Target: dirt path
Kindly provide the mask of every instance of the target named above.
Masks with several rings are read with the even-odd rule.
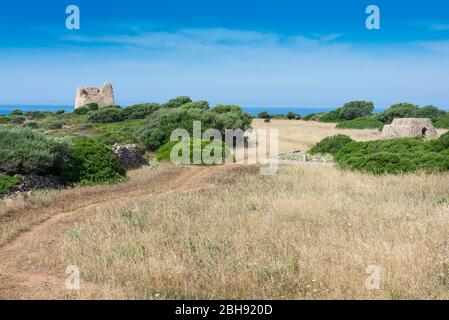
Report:
[[[134,190],[121,194],[119,198],[97,201],[70,211],[57,213],[41,223],[33,227],[29,231],[22,233],[12,241],[0,248],[0,299],[32,299],[45,297],[66,298],[77,298],[77,293],[72,290],[67,290],[64,285],[65,279],[68,275],[62,274],[61,270],[32,270],[33,266],[29,266],[30,244],[44,239],[50,247],[61,235],[57,227],[64,221],[75,217],[85,218],[94,213],[95,209],[106,203],[119,206],[146,199],[162,194],[180,192],[189,192],[207,187],[206,178],[230,167],[230,165],[218,166],[187,168],[183,169],[176,177],[175,183],[159,183],[157,190],[163,191],[149,192],[138,192]],[[84,287],[89,287],[90,291],[102,290],[93,285],[84,283]]]

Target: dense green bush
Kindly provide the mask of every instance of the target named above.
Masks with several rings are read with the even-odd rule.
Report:
[[[190,108],[175,108],[171,109],[163,108],[154,113],[152,117],[148,118],[146,123],[139,133],[139,137],[148,150],[156,150],[163,144],[168,141],[173,130],[178,129],[185,129],[192,135],[193,121],[201,121],[201,128],[203,132],[207,129],[212,128],[219,130],[223,136],[226,129],[238,129],[247,130],[250,126],[252,119],[250,115],[242,111],[242,109],[236,106],[218,106],[220,107],[210,109]]]
[[[401,103],[393,105],[392,106],[384,111],[377,116],[379,116],[379,120],[387,124],[391,123],[395,118],[411,118],[415,117],[416,112],[419,110],[419,106],[409,103]]]
[[[52,130],[57,130],[61,129],[64,125],[65,123],[62,121],[56,121],[48,123],[47,128],[47,129]]]
[[[65,113],[65,110],[61,109],[59,111],[58,109],[55,113],[55,114],[60,115]]]
[[[27,119],[23,116],[15,116],[11,118],[10,123],[13,124],[18,125],[22,125],[26,120]]]
[[[19,184],[20,180],[20,178],[15,176],[8,176],[0,174],[0,197],[5,195],[9,193],[11,191]]]
[[[27,121],[25,122],[24,122],[22,126],[27,128],[36,129],[40,126],[39,125],[38,122],[34,121]]]
[[[268,112],[267,111],[263,111],[259,113],[257,117],[258,118],[262,119],[266,119],[270,118],[270,116]]]
[[[10,117],[2,116],[0,116],[0,124],[5,124],[10,123],[11,119]]]
[[[219,104],[214,107],[210,109],[213,112],[218,114],[222,114],[232,112],[242,113],[243,111],[243,110],[240,106],[234,105],[227,105]]]
[[[0,128],[0,170],[9,174],[26,174],[30,173],[59,175],[66,164],[71,149],[67,143],[47,137],[36,131],[26,128]]]
[[[46,113],[39,111],[28,111],[25,115],[30,119],[42,119],[46,117]]]
[[[449,136],[442,136],[439,140],[431,141],[427,141],[420,138],[408,138],[360,142],[352,142],[345,145],[335,154],[334,159],[340,167],[378,174],[392,173],[392,174],[412,172],[419,170],[427,172],[440,172],[449,170],[449,150],[447,147],[449,144]]]
[[[301,116],[299,114],[292,112],[288,112],[286,116],[287,119],[292,120],[297,120],[301,119]]]
[[[146,103],[142,104],[138,104],[126,107],[122,111],[124,119],[143,119],[148,116],[150,115],[159,109],[160,109],[160,105],[156,103]]]
[[[352,101],[347,103],[342,107],[324,114],[319,118],[319,122],[337,122],[347,120],[351,120],[366,116],[371,115],[374,109],[374,103],[367,101]]]
[[[446,114],[446,115],[436,118],[433,119],[434,124],[436,128],[445,129],[449,129],[449,113]]]
[[[330,154],[334,155],[335,154],[345,145],[353,141],[350,137],[346,136],[347,135],[338,134],[338,135],[327,137],[322,140],[310,149],[309,152],[311,154]]]
[[[428,106],[427,106],[420,108],[415,112],[414,117],[419,118],[428,118],[432,119],[436,118],[443,117],[446,115],[446,112],[434,106],[430,105]]]
[[[197,141],[201,148],[201,156],[200,163],[193,163],[194,146],[193,139],[190,139],[189,150],[189,162],[185,164],[205,164],[202,156],[203,152],[206,153],[210,152],[207,156],[211,156],[211,162],[215,157],[215,151],[220,150],[221,155],[216,159],[220,162],[218,164],[224,163],[226,159],[232,159],[232,155],[230,151],[225,144],[221,141],[214,140],[210,141],[205,140]],[[157,151],[156,156],[159,161],[166,160],[170,160],[172,148],[180,142],[180,141],[170,141],[161,146]],[[180,158],[183,156],[182,149],[178,150],[178,155]],[[205,151],[206,147],[210,148]]]
[[[23,114],[23,112],[19,109],[15,109],[11,111],[10,115],[13,116],[22,116]]]
[[[76,108],[73,112],[78,115],[83,115],[89,113],[90,111],[94,111],[99,110],[99,107],[97,103],[89,103],[89,104]]]
[[[105,145],[90,139],[84,138],[73,141],[73,152],[70,160],[70,164],[66,167],[62,176],[64,182],[69,183],[79,183],[85,185],[97,184],[114,182],[122,180],[125,174],[125,170],[120,165],[112,150]]]
[[[265,118],[264,121],[266,123],[270,123],[271,122],[271,118]]]
[[[192,102],[192,100],[187,96],[180,96],[178,97],[170,100],[161,106],[164,108],[177,108],[188,103]]]
[[[201,100],[201,101],[190,102],[182,105],[182,108],[194,108],[205,109],[209,109],[209,105],[208,101]]]
[[[123,114],[121,110],[117,108],[109,107],[111,108],[104,108],[97,111],[94,111],[89,117],[89,121],[96,123],[110,123],[122,121],[125,119]]]
[[[376,116],[367,116],[363,117],[351,120],[342,121],[338,123],[337,122],[336,128],[343,129],[380,129],[382,128],[384,124],[380,121],[378,120]]]
[[[301,118],[305,121],[308,121],[317,119],[318,115],[317,117],[317,114],[308,114],[304,116]]]

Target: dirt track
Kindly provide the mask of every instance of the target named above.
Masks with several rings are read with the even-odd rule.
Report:
[[[215,166],[211,167],[187,167],[179,169],[179,173],[171,180],[157,181],[157,192],[154,191],[154,185],[151,189],[142,185],[142,189],[122,191],[118,194],[106,194],[100,199],[96,199],[90,203],[81,205],[74,210],[57,212],[48,219],[26,231],[0,249],[0,299],[46,299],[50,298],[61,299],[70,299],[77,298],[77,292],[65,289],[65,280],[67,276],[63,270],[42,270],[37,266],[30,265],[31,257],[35,253],[32,248],[35,243],[44,243],[47,252],[52,252],[52,246],[64,231],[60,225],[66,221],[74,218],[85,219],[95,212],[95,209],[106,203],[119,206],[143,200],[162,194],[180,192],[189,192],[203,188],[208,184],[203,183],[207,177],[213,176],[218,172],[232,166]],[[83,283],[83,286],[89,288],[91,292],[95,292],[97,288],[92,284]]]

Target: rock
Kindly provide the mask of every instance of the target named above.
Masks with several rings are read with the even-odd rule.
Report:
[[[131,144],[125,145],[113,144],[112,150],[121,164],[121,166],[127,169],[136,169],[140,167],[148,164],[148,160],[144,156],[142,152],[139,147],[135,144]]]
[[[381,137],[386,139],[390,138],[411,137],[423,137],[427,139],[437,138],[437,132],[431,120],[423,118],[397,118],[389,125],[385,125],[381,133]]]
[[[106,82],[102,88],[92,87],[79,87],[77,88],[75,105],[75,109],[90,103],[96,103],[100,107],[110,106],[115,104],[114,94],[112,86],[109,82]]]
[[[16,190],[22,192],[26,192],[38,189],[54,189],[59,188],[62,184],[59,178],[55,176],[50,175],[46,176],[41,176],[33,174],[22,176],[22,182],[17,186]]]

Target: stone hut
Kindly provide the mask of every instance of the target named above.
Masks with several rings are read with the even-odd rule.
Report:
[[[75,105],[75,109],[90,103],[96,103],[100,107],[110,106],[115,104],[114,94],[112,86],[109,82],[106,82],[102,88],[92,87],[79,87],[77,88]]]
[[[430,119],[420,118],[397,118],[389,125],[385,125],[381,134],[381,137],[387,139],[391,138],[410,137],[423,137],[427,139],[437,138],[437,133],[435,127]]]

